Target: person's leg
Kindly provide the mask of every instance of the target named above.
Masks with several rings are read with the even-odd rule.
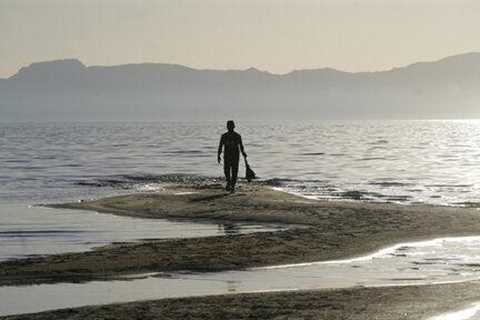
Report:
[[[231,181],[231,176],[230,172],[231,170],[231,166],[230,161],[228,161],[225,157],[224,162],[224,173],[226,181],[226,190],[229,191],[230,191]]]
[[[237,181],[239,164],[239,160],[237,157],[232,163],[232,167],[231,184],[231,190],[233,193],[235,189],[235,185]]]

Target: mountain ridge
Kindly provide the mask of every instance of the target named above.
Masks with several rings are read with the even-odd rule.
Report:
[[[3,119],[24,120],[38,119],[61,120],[76,118],[85,120],[96,119],[140,120],[152,118],[171,119],[197,118],[201,119],[228,118],[278,118],[283,119],[298,118],[302,119],[333,118],[409,118],[480,117],[480,53],[473,52],[443,58],[435,61],[419,62],[389,70],[369,72],[347,72],[329,68],[294,70],[284,74],[274,74],[254,68],[235,70],[197,69],[177,64],[151,63],[128,64],[112,66],[85,66],[79,59],[69,59],[38,62],[22,68],[12,77],[0,80],[0,114]]]
[[[114,65],[96,65],[86,66],[82,61],[77,58],[58,59],[35,62],[27,66],[20,68],[18,72],[9,77],[0,79],[11,79],[15,77],[24,70],[35,68],[39,66],[45,66],[66,65],[66,64],[79,66],[87,70],[90,69],[97,69],[101,68],[110,69],[126,67],[140,67],[144,66],[157,67],[177,67],[181,69],[192,71],[204,71],[227,72],[254,72],[263,73],[275,76],[286,76],[297,73],[306,72],[335,72],[345,74],[367,74],[386,73],[399,70],[400,69],[406,69],[423,65],[428,65],[440,63],[456,61],[460,59],[466,59],[473,58],[480,61],[480,52],[467,52],[429,61],[420,61],[405,65],[385,70],[351,72],[328,67],[317,68],[295,69],[285,73],[273,73],[269,71],[259,69],[255,67],[250,67],[243,69],[223,69],[201,68],[196,68],[181,64],[156,62],[129,63]]]

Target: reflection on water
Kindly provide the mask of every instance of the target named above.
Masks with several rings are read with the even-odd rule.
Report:
[[[157,191],[167,182],[215,182],[222,170],[214,162],[218,136],[224,129],[224,122],[195,122],[191,123],[86,123],[0,124],[0,260],[38,254],[82,251],[114,241],[130,241],[136,239],[226,235],[273,229],[257,225],[219,224],[198,224],[145,220],[84,212],[41,208],[27,209],[26,203],[74,200],[135,191]],[[238,131],[242,134],[251,164],[257,173],[272,185],[316,199],[341,199],[458,205],[480,207],[480,121],[358,121],[288,122],[238,122]],[[172,274],[128,281],[100,282],[8,288],[0,288],[0,310],[2,314],[35,311],[60,307],[166,297],[271,290],[432,283],[478,279],[480,274],[480,241],[472,238],[399,246],[370,258],[277,268],[209,274]]]
[[[400,244],[361,258],[316,263],[285,266],[274,268],[261,268],[243,271],[234,271],[214,273],[167,273],[153,274],[127,278],[130,280],[103,282],[96,281],[83,284],[64,284],[15,287],[0,287],[0,314],[9,314],[31,312],[57,308],[161,298],[249,292],[333,288],[343,288],[359,286],[394,286],[460,282],[480,279],[480,237],[464,237],[462,238],[449,238]]]
[[[208,222],[197,223],[156,219],[141,219],[104,214],[88,211],[53,209],[42,207],[29,207],[12,203],[11,205],[0,205],[0,261],[15,258],[20,258],[32,255],[54,254],[68,252],[79,252],[114,242],[134,241],[140,239],[155,239],[200,237],[280,230],[285,227],[271,224],[261,225],[250,223],[239,223],[219,224]]]
[[[403,203],[422,202],[440,204],[479,206],[480,192],[480,121],[446,121],[329,121],[237,122],[238,130],[242,135],[251,165],[261,177],[294,191],[317,198],[387,201]],[[195,174],[205,177],[217,177],[223,174],[215,160],[218,135],[224,131],[224,122],[113,123],[88,123],[0,124],[0,201],[22,201],[47,202],[84,198],[131,190],[157,190],[163,182],[176,181],[178,176],[167,176],[172,173],[182,173],[198,180]]]

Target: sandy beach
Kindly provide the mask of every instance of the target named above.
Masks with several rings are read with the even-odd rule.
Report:
[[[206,0],[159,1],[69,0],[0,0],[0,137],[0,319],[104,320],[197,320],[290,320],[480,320],[480,40],[480,1],[333,0],[273,1]]]
[[[479,235],[480,217],[475,209],[427,206],[404,206],[386,203],[334,202],[310,200],[256,184],[242,187],[235,195],[226,194],[218,185],[171,185],[161,192],[136,194],[75,203],[53,205],[54,207],[94,211],[152,219],[160,218],[198,220],[249,221],[288,224],[289,228],[284,231],[204,238],[163,240],[113,244],[90,252],[63,254],[0,262],[0,284],[4,286],[64,282],[80,282],[94,280],[110,280],[123,275],[167,271],[187,271],[208,272],[337,259],[364,255],[396,243],[450,236]],[[291,317],[329,319],[417,319],[458,308],[480,299],[477,282],[444,285],[396,287],[392,288],[360,288],[298,292],[262,293],[138,302],[111,306],[96,306],[15,317],[20,319],[87,319],[107,318],[124,319],[138,317],[150,319],[163,318],[175,319],[272,318],[286,318]]]
[[[480,300],[479,282],[453,285],[421,286],[386,288],[359,288],[336,290],[323,290],[294,292],[261,293],[200,297],[181,299],[170,299],[98,306],[93,306],[71,309],[65,309],[34,314],[5,317],[1,319],[33,319],[37,320],[50,319],[208,319],[342,319],[356,319],[360,320],[379,319],[397,319],[410,320],[427,319],[438,314],[461,308],[471,302]]]

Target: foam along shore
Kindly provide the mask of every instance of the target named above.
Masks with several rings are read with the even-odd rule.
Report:
[[[467,320],[479,315],[480,311],[480,302],[478,302],[470,305],[460,310],[446,313],[429,318],[428,320]]]
[[[441,246],[445,243],[451,242],[464,243],[474,242],[477,249],[480,242],[480,236],[467,236],[465,237],[450,237],[438,238],[430,240],[415,241],[411,242],[399,243],[389,247],[379,250],[378,251],[367,255],[354,258],[337,260],[320,261],[292,264],[278,265],[263,267],[252,268],[251,270],[267,270],[304,267],[325,265],[334,264],[338,265],[343,264],[350,264],[358,262],[363,262],[379,258],[383,258],[397,255],[397,251],[402,251],[411,248],[417,248],[437,246]],[[461,250],[457,253],[462,254],[462,248],[456,248]],[[442,258],[437,257],[436,260],[441,260]],[[435,259],[435,257],[429,257],[429,259]],[[475,261],[476,263],[480,263],[480,261]],[[406,253],[401,255],[406,256]],[[425,253],[419,253],[423,255]]]
[[[385,203],[333,202],[310,200],[259,185],[242,186],[236,194],[231,195],[224,192],[219,185],[171,185],[161,192],[134,194],[83,202],[51,205],[52,207],[98,211],[120,215],[154,219],[158,218],[221,221],[294,224],[291,228],[282,231],[204,238],[164,240],[114,244],[88,252],[63,254],[9,261],[0,263],[0,285],[18,285],[63,282],[77,282],[95,280],[110,280],[122,275],[152,272],[172,272],[186,270],[198,272],[209,272],[337,260],[362,256],[400,242],[418,241],[441,237],[478,235],[480,228],[480,216],[478,210],[457,208],[426,206],[404,206]]]

